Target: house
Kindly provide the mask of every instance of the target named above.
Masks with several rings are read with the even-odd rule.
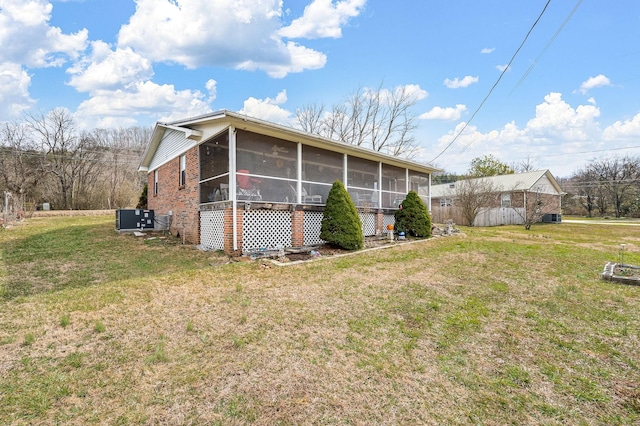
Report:
[[[462,225],[468,225],[470,215],[465,213],[474,209],[476,214],[473,226],[490,226],[514,224],[524,224],[528,221],[561,222],[561,199],[564,192],[548,169],[530,172],[460,180],[455,183],[432,185],[431,208],[433,221],[442,223],[449,220]]]
[[[205,115],[167,123],[157,123],[138,170],[148,173],[148,208],[154,210],[156,216],[167,216],[172,233],[181,235],[186,242],[235,254],[264,249],[296,247],[321,243],[319,237],[324,204],[334,181],[339,180],[344,183],[359,211],[365,236],[381,234],[388,224],[394,224],[394,212],[410,190],[415,190],[429,206],[431,173],[439,169],[425,165],[224,110]]]

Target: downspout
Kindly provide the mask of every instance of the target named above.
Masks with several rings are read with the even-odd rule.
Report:
[[[233,243],[233,250],[234,252],[238,250],[237,221],[236,176],[236,128],[230,125],[228,132],[229,132],[229,189],[232,202],[232,221]]]
[[[524,219],[525,225],[527,222],[527,190],[523,191],[524,197]]]

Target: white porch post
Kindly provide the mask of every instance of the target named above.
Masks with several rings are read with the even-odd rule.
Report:
[[[379,162],[378,179],[377,185],[374,185],[374,189],[377,191],[377,195],[378,201],[377,200],[378,208],[378,209],[382,208],[382,162]]]
[[[229,132],[229,189],[232,202],[232,215],[233,249],[234,251],[238,250],[237,221],[237,210],[236,187],[236,128],[230,125],[228,132]]]
[[[302,172],[302,145],[299,141],[297,144],[297,172],[296,195],[296,203],[301,205],[302,201],[302,177],[303,179]]]
[[[430,172],[428,175],[429,179],[428,180],[428,198],[427,196],[428,202],[428,210],[430,214],[432,213],[431,202],[431,191],[432,179],[431,181],[432,176]]]
[[[347,187],[348,183],[348,176],[347,169],[348,163],[347,158],[347,154],[344,154],[343,161],[343,181],[345,188]]]
[[[409,170],[407,167],[405,170],[405,180],[406,184],[405,191],[405,196],[410,190],[410,185],[409,174]]]

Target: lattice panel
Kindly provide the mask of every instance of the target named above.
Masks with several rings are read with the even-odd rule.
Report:
[[[304,217],[304,245],[313,245],[320,244],[324,243],[324,240],[320,239],[321,227],[323,215],[323,212],[307,211]]]
[[[259,210],[249,210],[243,212],[242,247],[243,252],[264,248],[265,249],[275,249],[281,247],[291,247],[292,243],[292,217],[291,212],[287,211]]]
[[[214,211],[202,211],[200,214],[200,235],[201,245],[206,248],[212,250],[224,250],[224,210],[216,210]]]
[[[360,218],[362,223],[363,235],[366,236],[372,236],[376,234],[376,213],[359,213]]]
[[[385,231],[386,233],[387,225],[394,225],[395,223],[395,216],[392,214],[384,214],[383,217],[383,231]]]

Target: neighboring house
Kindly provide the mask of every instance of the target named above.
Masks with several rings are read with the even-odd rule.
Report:
[[[514,224],[522,224],[529,220],[548,222],[561,222],[561,199],[564,192],[548,169],[530,172],[462,180],[448,184],[432,185],[431,208],[433,222],[442,223],[450,219],[461,225],[469,225],[462,211],[463,205],[475,202],[480,203],[473,226],[490,226]]]
[[[218,112],[168,123],[157,123],[139,169],[148,173],[148,208],[154,210],[156,216],[168,216],[171,231],[182,236],[187,242],[236,254],[255,250],[318,244],[323,208],[333,182],[339,180],[344,183],[359,211],[365,236],[383,233],[387,225],[394,223],[394,212],[410,190],[415,190],[429,206],[431,173],[439,170],[432,167],[227,111]]]

